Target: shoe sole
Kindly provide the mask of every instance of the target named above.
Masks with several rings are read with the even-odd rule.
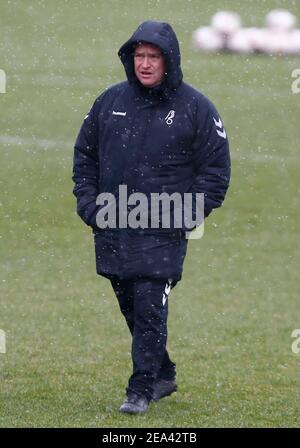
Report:
[[[119,412],[133,415],[138,414],[143,414],[147,412],[147,410],[134,411],[129,409],[121,409],[120,407]]]

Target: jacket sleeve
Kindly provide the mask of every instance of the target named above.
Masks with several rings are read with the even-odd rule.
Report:
[[[73,169],[73,174],[72,179],[75,184],[73,189],[73,193],[77,199],[77,213],[87,225],[94,226],[98,207],[96,204],[96,199],[99,193],[99,178],[98,139],[97,106],[97,99],[92,108],[85,118],[82,125],[74,146]]]
[[[221,206],[225,197],[229,184],[230,176],[230,161],[229,146],[226,132],[221,119],[214,105],[206,98],[207,103],[203,107],[200,103],[198,109],[196,116],[196,135],[193,144],[194,162],[195,176],[193,184],[190,190],[192,193],[204,193],[204,217],[209,216],[213,209]],[[195,214],[195,195],[193,194],[193,218]]]

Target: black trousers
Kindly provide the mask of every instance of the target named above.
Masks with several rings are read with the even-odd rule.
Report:
[[[111,283],[118,300],[121,311],[125,318],[129,329],[132,335],[132,352],[133,372],[128,382],[127,393],[132,392],[145,396],[150,401],[152,397],[154,382],[157,379],[174,379],[176,374],[176,365],[170,359],[166,348],[167,336],[168,296],[172,286],[169,280],[142,278],[123,280],[116,278],[112,278]]]

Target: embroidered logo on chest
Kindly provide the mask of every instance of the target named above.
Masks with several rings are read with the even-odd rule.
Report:
[[[126,112],[116,111],[113,110],[112,113],[112,115],[123,116],[125,117],[127,112],[125,111]]]
[[[165,121],[168,126],[171,126],[173,124],[173,120],[175,116],[175,110],[170,110],[165,118]]]

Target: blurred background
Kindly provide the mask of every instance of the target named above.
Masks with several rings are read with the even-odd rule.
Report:
[[[263,27],[266,13],[275,8],[287,8],[300,20],[299,1],[252,0],[246,1],[170,0],[78,1],[10,1],[0,0],[0,67],[7,76],[6,93],[0,95],[1,126],[0,131],[0,242],[1,254],[0,327],[6,333],[6,354],[0,354],[0,427],[32,426],[187,427],[297,426],[299,413],[299,377],[300,355],[292,352],[292,330],[300,328],[299,305],[299,124],[300,94],[292,94],[292,71],[300,67],[300,56],[251,54],[201,53],[192,46],[192,35],[197,28],[209,24],[214,13],[225,9],[239,13],[246,27]],[[151,406],[147,415],[134,420],[118,413],[131,367],[129,335],[108,281],[96,275],[92,234],[76,215],[71,181],[73,145],[83,119],[97,96],[107,87],[126,78],[116,52],[141,22],[148,19],[167,21],[173,26],[180,42],[184,80],[200,90],[214,102],[224,121],[232,152],[232,181],[224,206],[209,217],[202,240],[190,241],[182,280],[171,293],[169,307],[169,351],[177,363],[179,391],[173,396]]]

